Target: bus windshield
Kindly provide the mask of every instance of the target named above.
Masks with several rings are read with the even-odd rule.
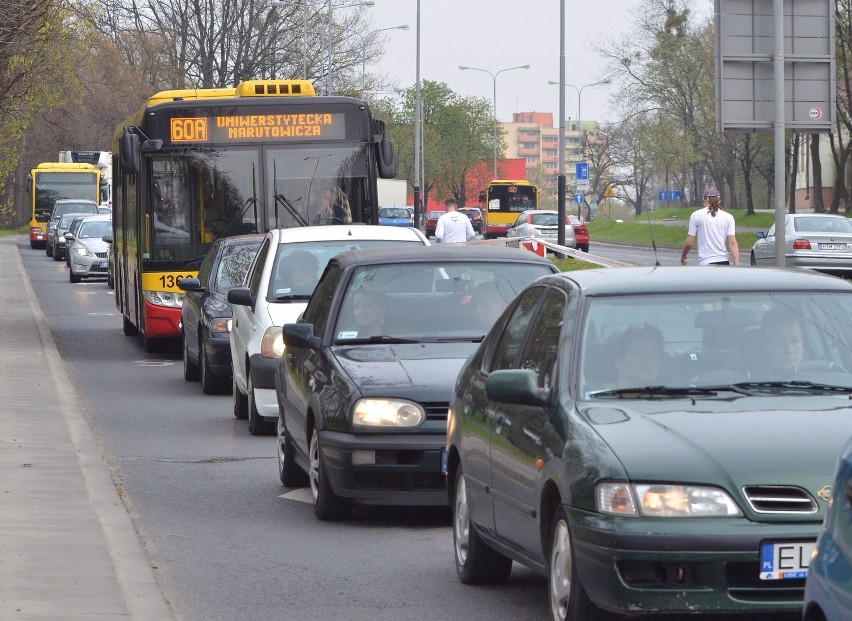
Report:
[[[516,213],[532,209],[536,209],[536,188],[533,186],[502,186],[494,185],[489,190],[489,200],[487,208],[493,211],[512,212]]]
[[[272,228],[324,223],[322,210],[328,194],[336,189],[345,193],[351,212],[347,221],[358,220],[363,212],[367,189],[367,153],[365,145],[333,146],[308,145],[283,148],[230,148],[204,149],[174,153],[160,152],[151,161],[153,185],[149,225],[150,245],[143,258],[170,261],[192,261],[204,254],[212,241],[220,237],[266,231]]]
[[[35,213],[50,212],[57,200],[65,198],[70,199],[85,199],[93,201],[98,201],[98,189],[97,174],[93,172],[36,172],[35,177]]]

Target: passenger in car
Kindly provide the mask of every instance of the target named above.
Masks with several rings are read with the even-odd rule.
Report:
[[[760,327],[762,357],[760,363],[763,368],[753,370],[753,375],[772,380],[783,380],[788,379],[797,373],[804,360],[804,347],[802,329],[798,318],[791,313],[781,310],[771,310],[762,315]]]
[[[658,327],[645,322],[642,326],[634,325],[626,329],[616,342],[614,365],[616,370],[616,383],[615,388],[639,388],[654,385],[657,381],[664,354],[664,336]]]
[[[360,289],[354,293],[353,301],[354,315],[358,338],[365,338],[384,335],[385,329],[384,323],[385,315],[385,308],[382,302],[383,298],[381,294],[363,289]]]

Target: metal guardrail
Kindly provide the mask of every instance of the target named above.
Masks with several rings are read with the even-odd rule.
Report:
[[[512,239],[502,238],[490,240],[471,240],[468,244],[516,246],[520,247],[522,242],[529,242],[543,246],[548,250],[557,254],[580,261],[592,263],[604,267],[629,267],[631,264],[585,252],[538,238],[530,237],[521,237]]]

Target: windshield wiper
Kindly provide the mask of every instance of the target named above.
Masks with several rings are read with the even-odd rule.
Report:
[[[590,393],[590,397],[615,397],[624,399],[646,397],[710,396],[715,396],[721,387],[708,387],[704,388],[688,387],[670,387],[659,385],[657,386],[635,387],[603,390]],[[722,390],[729,390],[729,387],[723,387]]]
[[[372,343],[393,344],[413,344],[423,342],[418,339],[410,339],[384,335],[374,335],[374,336],[350,339],[337,339],[336,343],[348,345],[355,344],[368,344]]]
[[[311,298],[311,294],[284,294],[275,296],[274,301],[278,302],[279,301],[308,300]]]
[[[737,383],[737,387],[756,389],[767,388],[779,388],[783,389],[821,391],[844,393],[852,393],[852,386],[839,386],[807,381],[793,380],[785,381],[764,381]]]
[[[448,337],[423,337],[417,340],[418,342],[439,343],[450,343],[454,342],[469,343],[481,343],[485,336],[481,335],[479,336],[470,336]]]

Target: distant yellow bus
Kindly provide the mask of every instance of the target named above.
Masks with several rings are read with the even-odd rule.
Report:
[[[480,194],[480,204],[486,219],[486,225],[483,232],[486,239],[507,235],[507,227],[516,220],[519,212],[538,208],[539,200],[539,188],[526,180],[493,180]]]
[[[32,248],[44,248],[46,244],[46,225],[47,219],[43,214],[50,214],[56,201],[60,199],[88,199],[100,204],[100,170],[91,164],[47,162],[40,164],[31,170],[29,177],[29,198],[31,206],[31,218],[29,224],[29,240]]]

